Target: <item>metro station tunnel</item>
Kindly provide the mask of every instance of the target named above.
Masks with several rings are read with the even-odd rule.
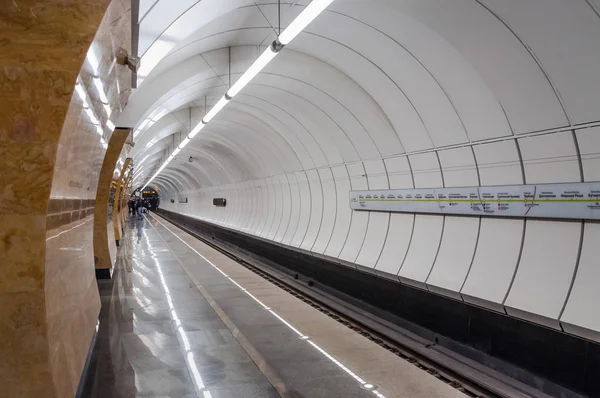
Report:
[[[449,398],[600,397],[600,0],[4,0],[0,14],[0,398],[203,398],[308,397]]]

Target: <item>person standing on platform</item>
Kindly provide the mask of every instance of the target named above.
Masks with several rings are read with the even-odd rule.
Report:
[[[137,211],[138,219],[143,219],[142,211],[144,206],[143,201],[141,198],[138,198],[136,202],[136,209]]]

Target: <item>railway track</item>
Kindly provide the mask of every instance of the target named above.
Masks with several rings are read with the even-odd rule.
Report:
[[[468,366],[452,366],[453,360],[440,360],[441,355],[428,355],[422,348],[428,349],[437,343],[433,342],[426,346],[410,344],[393,337],[398,333],[386,332],[385,321],[373,328],[373,317],[365,318],[359,310],[352,311],[351,306],[340,304],[340,300],[314,288],[315,282],[296,273],[291,275],[282,272],[248,255],[238,248],[216,239],[212,236],[197,230],[166,215],[159,215],[179,228],[275,285],[352,330],[358,333],[410,363],[460,391],[468,397],[487,398],[522,398],[526,397],[549,398],[550,396],[512,379],[507,383],[507,376],[494,378],[494,371],[483,373],[467,371]]]

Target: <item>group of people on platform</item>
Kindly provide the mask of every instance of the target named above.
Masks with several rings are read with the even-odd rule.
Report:
[[[150,210],[154,211],[158,208],[159,204],[159,199],[155,197],[147,198],[149,199],[144,199],[140,197],[133,197],[128,201],[129,210],[129,214],[133,215],[137,214],[138,220],[143,218],[142,214],[147,212]]]

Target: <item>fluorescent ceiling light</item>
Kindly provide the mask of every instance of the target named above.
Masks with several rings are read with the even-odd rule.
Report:
[[[176,156],[181,150],[182,149],[178,147],[176,148],[175,149],[172,154],[172,156]]]
[[[115,130],[115,126],[113,122],[111,120],[107,120],[106,125],[111,131],[114,131]]]
[[[262,69],[278,54],[271,48],[273,47],[269,46],[265,50],[259,57],[251,66],[236,82],[229,90],[226,94],[231,98],[237,95]]]
[[[220,110],[222,110],[227,104],[229,100],[224,96],[211,108],[211,109],[205,116],[202,121],[206,124],[216,116]]]
[[[103,132],[102,128],[98,125],[97,127],[96,125],[96,131],[98,135],[103,136]]]
[[[288,26],[281,34],[279,37],[279,42],[284,45],[288,44],[302,31],[323,11],[335,0],[313,0]]]
[[[93,77],[93,82],[99,94],[101,100],[104,104],[108,104],[108,100],[104,91],[104,88],[101,79],[98,77]]]
[[[191,139],[188,137],[186,137],[180,144],[178,147],[178,148],[182,149],[189,143]]]
[[[189,132],[188,138],[192,139],[193,138],[204,128],[205,124],[202,122],[200,122],[194,127],[190,133]]]

